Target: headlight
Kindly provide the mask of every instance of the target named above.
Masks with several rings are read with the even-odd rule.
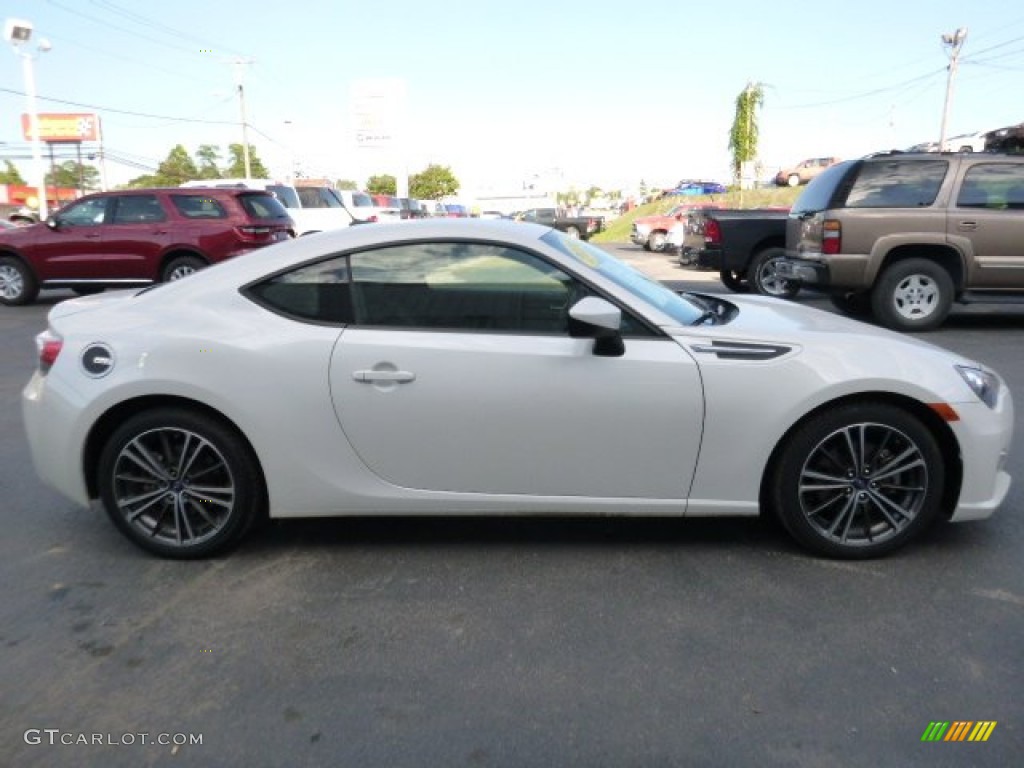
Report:
[[[972,391],[990,408],[995,408],[999,390],[999,379],[994,373],[981,368],[956,365],[955,367]]]

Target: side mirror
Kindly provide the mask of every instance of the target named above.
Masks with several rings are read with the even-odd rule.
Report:
[[[595,338],[593,353],[598,356],[618,357],[625,353],[625,347],[620,331],[622,316],[621,310],[606,300],[598,297],[584,297],[569,309],[570,325],[570,334],[576,338]]]
[[[47,227],[53,230],[59,229],[59,222],[55,215],[51,214],[47,218],[45,222]]]

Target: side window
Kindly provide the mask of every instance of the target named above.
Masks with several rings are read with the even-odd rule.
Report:
[[[934,202],[948,169],[948,161],[939,159],[923,161],[902,162],[898,160],[862,163],[859,173],[848,194],[845,205],[851,208],[910,208],[930,206]]]
[[[61,211],[57,217],[60,223],[69,225],[85,227],[103,224],[108,203],[110,198],[102,197],[76,203]]]
[[[300,199],[302,208],[324,208],[329,207],[325,200],[321,196],[320,189],[313,187],[298,187],[296,190]]]
[[[133,224],[164,221],[166,216],[156,195],[148,194],[121,196],[113,198],[114,209],[111,224]]]
[[[1017,210],[1024,209],[1024,163],[1004,164],[977,164],[966,172],[956,202],[957,207],[966,208],[1007,209]]]
[[[173,194],[171,198],[171,202],[179,213],[183,216],[190,219],[222,219],[227,217],[227,212],[219,201],[207,195],[187,195]]]
[[[344,324],[352,321],[348,258],[339,256],[278,275],[247,289],[246,293],[255,301],[277,312],[297,319],[330,324]]]
[[[351,254],[351,263],[355,322],[364,325],[410,328],[514,332],[536,334],[566,334],[568,330],[568,309],[572,302],[588,293],[586,288],[556,267],[529,253],[497,245],[457,242],[439,242],[402,245]]]

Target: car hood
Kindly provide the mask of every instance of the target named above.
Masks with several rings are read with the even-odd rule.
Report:
[[[784,300],[767,297],[731,297],[727,300],[739,310],[730,320],[720,325],[701,326],[699,331],[693,327],[666,327],[673,336],[692,338],[697,335],[728,341],[779,344],[806,348],[811,346],[836,347],[841,344],[844,349],[851,351],[857,350],[877,357],[880,344],[885,343],[886,355],[898,354],[901,349],[940,356],[969,365],[977,364],[941,347],[911,336],[888,330],[827,311]]]

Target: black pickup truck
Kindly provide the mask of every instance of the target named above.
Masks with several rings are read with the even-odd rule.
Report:
[[[517,218],[522,221],[532,222],[552,227],[564,232],[571,237],[585,240],[603,230],[604,221],[602,217],[594,216],[585,216],[573,217],[567,216],[563,210],[558,208],[534,208],[521,213]]]
[[[799,282],[781,279],[776,273],[777,263],[785,257],[785,244],[788,209],[774,208],[709,210],[693,213],[687,227],[686,240],[680,250],[680,263],[696,263],[697,268],[718,269],[723,285],[736,292],[755,291],[766,295],[791,298],[797,294],[800,287]]]

